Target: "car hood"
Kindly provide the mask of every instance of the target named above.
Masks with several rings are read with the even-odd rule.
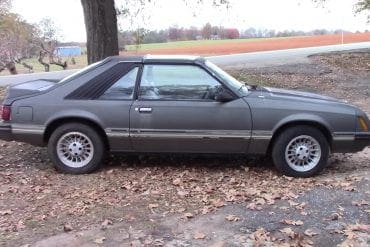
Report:
[[[318,94],[314,93],[305,92],[299,91],[282,89],[269,87],[264,87],[264,88],[267,92],[271,93],[275,96],[288,97],[298,97],[301,99],[323,100],[328,101],[346,103],[335,98]]]

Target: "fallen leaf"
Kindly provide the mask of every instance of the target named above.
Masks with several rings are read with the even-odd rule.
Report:
[[[292,239],[294,238],[296,233],[289,227],[285,228],[281,230],[278,230],[281,232],[285,234]]]
[[[226,205],[226,203],[220,199],[219,199],[215,201],[214,201],[213,205],[218,208],[220,208]]]
[[[177,178],[173,180],[172,183],[173,185],[178,186],[181,184],[181,179],[179,178]]]
[[[225,242],[221,241],[218,241],[209,246],[210,247],[226,247],[226,246]]]
[[[73,229],[72,225],[71,225],[67,223],[67,225],[66,223],[63,227],[64,232],[69,232],[73,230]]]
[[[250,168],[245,166],[241,166],[241,167],[245,172],[249,172]]]
[[[293,200],[289,200],[288,202],[291,207],[293,206],[294,207],[300,204],[300,203],[292,201]]]
[[[201,239],[205,239],[206,235],[204,233],[200,232],[195,232],[194,237],[194,239],[200,240]]]
[[[189,213],[185,213],[184,215],[186,219],[187,217],[189,219],[194,217],[194,215],[193,214],[188,212]]]
[[[95,238],[94,243],[99,244],[103,244],[106,239],[105,237],[101,237],[96,239]]]
[[[354,225],[349,225],[348,228],[349,230],[362,232],[367,233],[369,233],[370,235],[370,225],[358,224],[358,223]]]
[[[182,213],[186,211],[186,209],[182,207],[183,208],[179,208],[177,211],[177,212]]]
[[[147,206],[151,209],[158,208],[159,206],[159,204],[150,204]]]
[[[182,198],[183,198],[189,195],[189,192],[183,190],[180,190],[176,193]]]
[[[255,203],[257,205],[262,205],[266,204],[266,200],[262,198],[260,198],[256,200]]]
[[[5,215],[11,215],[12,214],[12,210],[10,209],[8,210],[0,211],[0,215],[4,216]]]
[[[289,225],[293,225],[298,226],[305,224],[301,221],[299,219],[298,221],[288,220],[284,219],[286,220],[282,220],[281,223]]]
[[[17,228],[17,232],[18,231],[22,229],[26,228],[26,227],[23,221],[21,220],[20,219],[17,223],[16,230]]]
[[[114,223],[110,220],[107,219],[103,221],[101,225],[101,229],[105,230],[106,228],[107,230],[108,225],[112,225]]]
[[[310,237],[318,235],[318,233],[311,229],[307,229],[304,233],[305,235]]]
[[[253,240],[260,244],[259,245],[263,246],[264,245],[260,243],[269,242],[271,241],[270,233],[263,228],[260,228],[256,230],[256,231],[249,235],[249,237],[252,241]]]
[[[359,201],[352,201],[352,205],[362,207],[360,206],[369,205],[369,202],[365,201],[366,200],[363,200]]]
[[[240,218],[235,215],[228,215],[226,218],[226,220],[235,222],[240,220]]]
[[[258,211],[262,210],[262,207],[261,206],[257,206],[256,203],[251,203],[247,205],[246,208],[252,210],[258,210]]]
[[[337,219],[341,218],[340,214],[336,213],[332,213],[334,214],[331,214],[330,219],[334,221],[335,220],[339,220]]]

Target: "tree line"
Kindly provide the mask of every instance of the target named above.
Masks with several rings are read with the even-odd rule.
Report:
[[[49,71],[51,65],[53,64],[61,67],[66,70],[67,66],[67,62],[62,60],[62,58],[57,55],[55,51],[58,44],[58,40],[60,36],[59,31],[51,19],[45,18],[37,24],[31,24],[22,19],[22,17],[15,13],[10,12],[11,3],[10,0],[0,0],[0,72],[6,69],[12,74],[17,74],[16,64],[20,64],[27,68],[31,73],[33,70],[33,66],[24,62],[25,59],[33,57],[37,57],[40,64],[44,66],[45,71]]]
[[[207,40],[214,39],[212,40],[223,39],[232,39],[265,38],[280,37],[303,36],[313,36],[320,35],[335,34],[348,31],[338,29],[338,30],[317,29],[308,31],[294,30],[288,30],[278,31],[271,29],[259,29],[251,27],[240,31],[236,28],[226,28],[222,26],[215,26],[208,23],[201,28],[193,27],[185,28],[176,26],[172,26],[166,29],[158,30],[148,30],[144,28],[140,28],[136,30],[118,32],[118,42],[120,50],[125,50],[125,45],[137,45],[153,43],[162,43],[174,41]]]
[[[57,41],[53,38],[48,37],[46,30],[40,30],[39,26],[33,25],[26,22],[18,15],[14,13],[8,13],[11,5],[11,0],[0,0],[0,71],[8,68],[11,73],[16,73],[15,63],[21,63],[27,66],[22,60],[32,55],[38,54],[39,62],[44,65],[46,72],[51,64],[57,64],[64,68],[68,65],[58,57],[54,57],[54,51]],[[80,0],[82,4],[87,36],[87,55],[89,64],[100,60],[112,55],[119,55],[119,39],[124,40],[125,36],[118,34],[117,15],[129,12],[133,4],[140,4],[142,8],[146,8],[146,3],[152,3],[152,0],[125,0],[122,8],[118,9],[114,0]],[[225,6],[228,8],[231,3],[227,0],[198,0],[193,2],[182,0],[191,5],[196,5],[200,3],[209,2],[211,7]],[[356,0],[354,4],[356,12],[368,12],[370,8],[370,0]],[[136,32],[135,43],[143,42],[145,37],[148,42],[151,35],[144,35],[146,31],[142,32]],[[174,29],[170,36],[183,37]],[[326,0],[311,0],[313,1],[325,4]],[[167,39],[170,40],[169,29]],[[160,33],[151,33],[154,35],[158,35]],[[235,32],[231,35],[238,35]],[[243,33],[238,36],[246,35]]]

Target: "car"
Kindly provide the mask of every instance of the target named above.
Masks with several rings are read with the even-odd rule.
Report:
[[[193,56],[118,56],[110,57],[91,65],[60,81],[37,80],[10,86],[2,106],[0,130],[0,139],[8,141],[14,140],[47,147],[50,158],[58,170],[66,173],[79,174],[94,172],[102,163],[107,152],[122,153],[189,153],[212,154],[261,154],[270,156],[277,169],[286,176],[309,177],[319,173],[325,166],[331,153],[349,153],[361,151],[370,144],[369,119],[363,111],[337,99],[312,93],[287,90],[246,84],[238,81],[205,58]]]

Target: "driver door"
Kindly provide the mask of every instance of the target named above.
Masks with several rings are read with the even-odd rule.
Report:
[[[134,151],[146,152],[225,153],[246,153],[251,135],[251,113],[248,105],[243,99],[237,98],[228,102],[223,103],[215,101],[214,92],[222,86],[220,82],[200,66],[192,65],[179,65],[148,64],[144,66],[141,81],[138,92],[138,98],[133,104],[130,111],[130,137]]]

